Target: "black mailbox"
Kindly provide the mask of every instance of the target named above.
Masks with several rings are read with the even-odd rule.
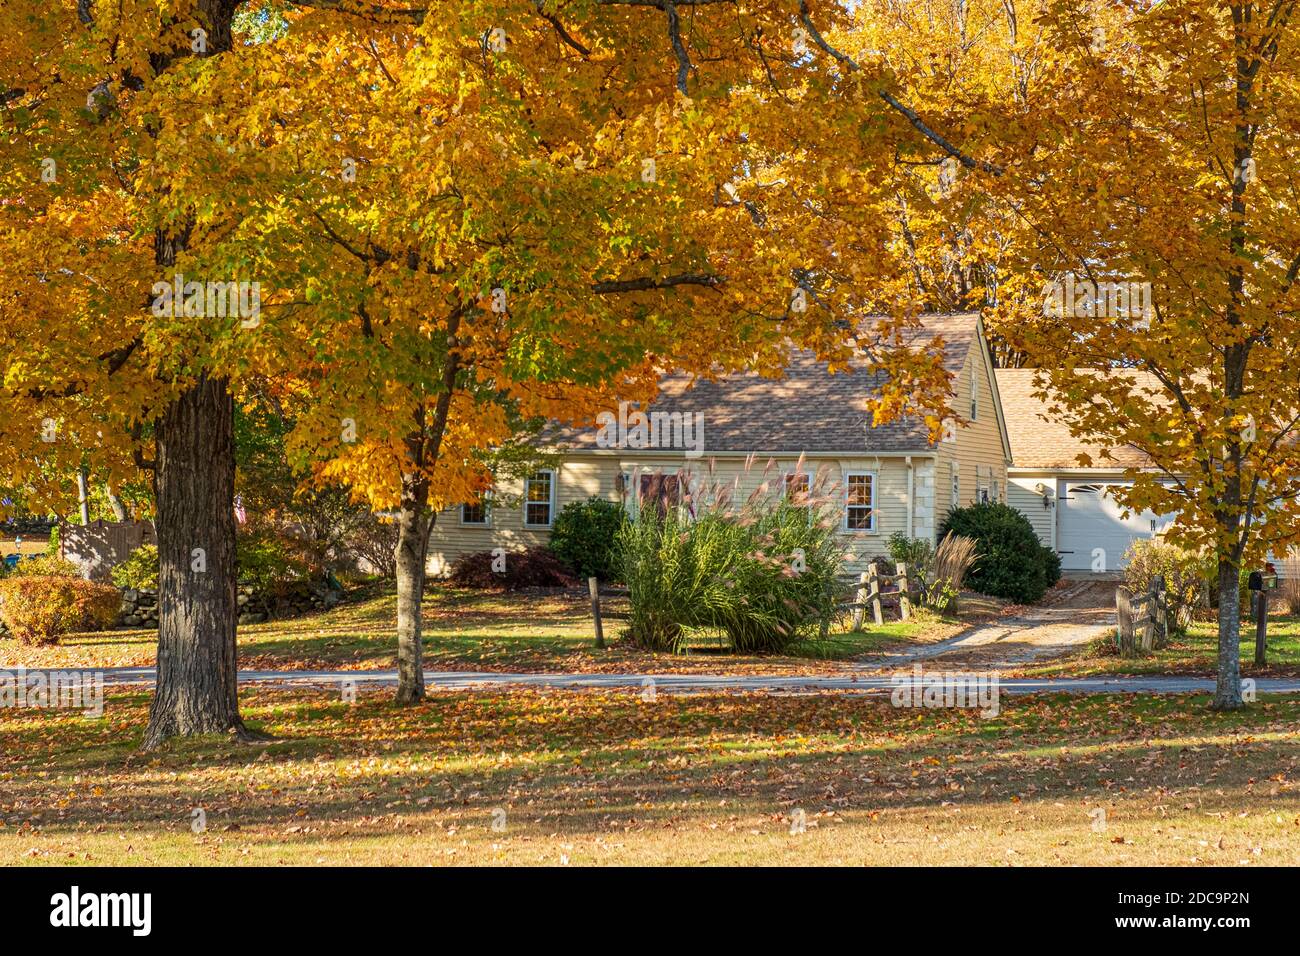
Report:
[[[1248,589],[1254,591],[1259,591],[1263,589],[1263,576],[1261,572],[1255,571],[1249,573],[1248,584]]]

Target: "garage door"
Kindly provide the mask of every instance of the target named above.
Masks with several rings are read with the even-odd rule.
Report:
[[[1095,571],[1094,560],[1104,558],[1105,571],[1117,571],[1124,566],[1123,557],[1130,544],[1137,538],[1151,538],[1161,523],[1158,515],[1149,511],[1124,515],[1124,510],[1113,498],[1113,490],[1129,483],[1062,482],[1058,491],[1057,542],[1064,570]]]

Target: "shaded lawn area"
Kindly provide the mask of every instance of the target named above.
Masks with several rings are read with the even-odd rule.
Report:
[[[704,672],[724,670],[758,673],[812,673],[826,671],[828,661],[847,661],[892,644],[941,640],[962,631],[966,617],[992,613],[987,603],[971,601],[963,609],[963,622],[926,615],[907,622],[889,621],[879,628],[869,622],[862,633],[849,633],[847,618],[837,624],[828,641],[806,644],[793,656],[747,656],[713,653],[681,655],[653,654],[619,641],[618,634],[626,626],[627,598],[602,595],[607,649],[596,650],[589,598],[585,590],[474,591],[432,583],[424,603],[426,667],[459,670],[612,672],[653,669],[662,672]],[[391,587],[366,591],[328,613],[240,627],[238,637],[241,669],[371,669],[396,667],[395,597]],[[120,630],[105,633],[69,635],[56,647],[24,647],[11,640],[0,640],[0,665],[35,667],[153,666],[156,650],[156,631]]]
[[[1187,635],[1172,639],[1169,645],[1145,657],[1129,659],[1119,657],[1113,635],[1098,639],[1073,656],[1039,666],[1024,669],[1024,673],[1035,676],[1084,676],[1118,674],[1180,674],[1212,677],[1216,674],[1218,646],[1217,624],[1212,621],[1197,621],[1191,626]],[[1300,617],[1274,614],[1269,616],[1266,655],[1267,664],[1261,668],[1254,665],[1255,643],[1255,623],[1243,619],[1240,647],[1241,671],[1244,676],[1300,676]]]
[[[241,694],[245,719],[282,740],[252,747],[217,739],[179,742],[157,755],[136,753],[148,706],[144,693],[110,697],[103,721],[54,711],[0,711],[0,864],[799,864],[1300,864],[1300,700],[1268,697],[1242,713],[1212,714],[1204,697],[1055,696],[1003,698],[1001,715],[986,721],[971,711],[894,709],[884,695],[663,695],[646,702],[635,692],[437,694],[417,708],[396,709],[385,694],[366,694],[351,706],[324,692],[258,689]],[[206,814],[206,831],[192,832],[195,808]]]

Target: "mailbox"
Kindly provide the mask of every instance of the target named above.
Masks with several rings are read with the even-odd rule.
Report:
[[[1248,590],[1257,591],[1263,590],[1264,585],[1262,572],[1254,571],[1249,573],[1248,584]]]

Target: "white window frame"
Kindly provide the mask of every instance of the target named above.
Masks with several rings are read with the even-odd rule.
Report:
[[[970,392],[970,414],[969,419],[972,423],[978,420],[979,388],[979,375],[977,370],[972,368]]]
[[[878,509],[876,504],[879,486],[878,472],[866,470],[845,471],[843,475],[844,481],[843,506],[844,510],[842,522],[843,530],[852,534],[876,534],[878,527]],[[850,507],[849,501],[850,485],[850,480],[856,477],[869,477],[871,482],[870,519],[870,525],[866,528],[852,528],[849,521]],[[860,504],[852,507],[862,507]]]
[[[555,517],[558,475],[556,469],[547,468],[537,470],[525,478],[524,483],[522,509],[522,516],[523,527],[527,529],[548,529],[552,527]],[[528,519],[531,486],[534,482],[534,476],[546,473],[549,477],[548,519],[545,523],[532,523]],[[532,504],[541,504],[537,501]]]
[[[960,482],[960,476],[959,463],[954,461],[951,465],[951,507],[955,509],[961,507]]]
[[[459,524],[464,527],[477,528],[485,528],[491,526],[491,509],[488,495],[486,493],[480,502],[482,506],[484,518],[482,522],[469,521],[465,520],[465,509],[476,503],[473,502],[463,502],[458,507]]]

